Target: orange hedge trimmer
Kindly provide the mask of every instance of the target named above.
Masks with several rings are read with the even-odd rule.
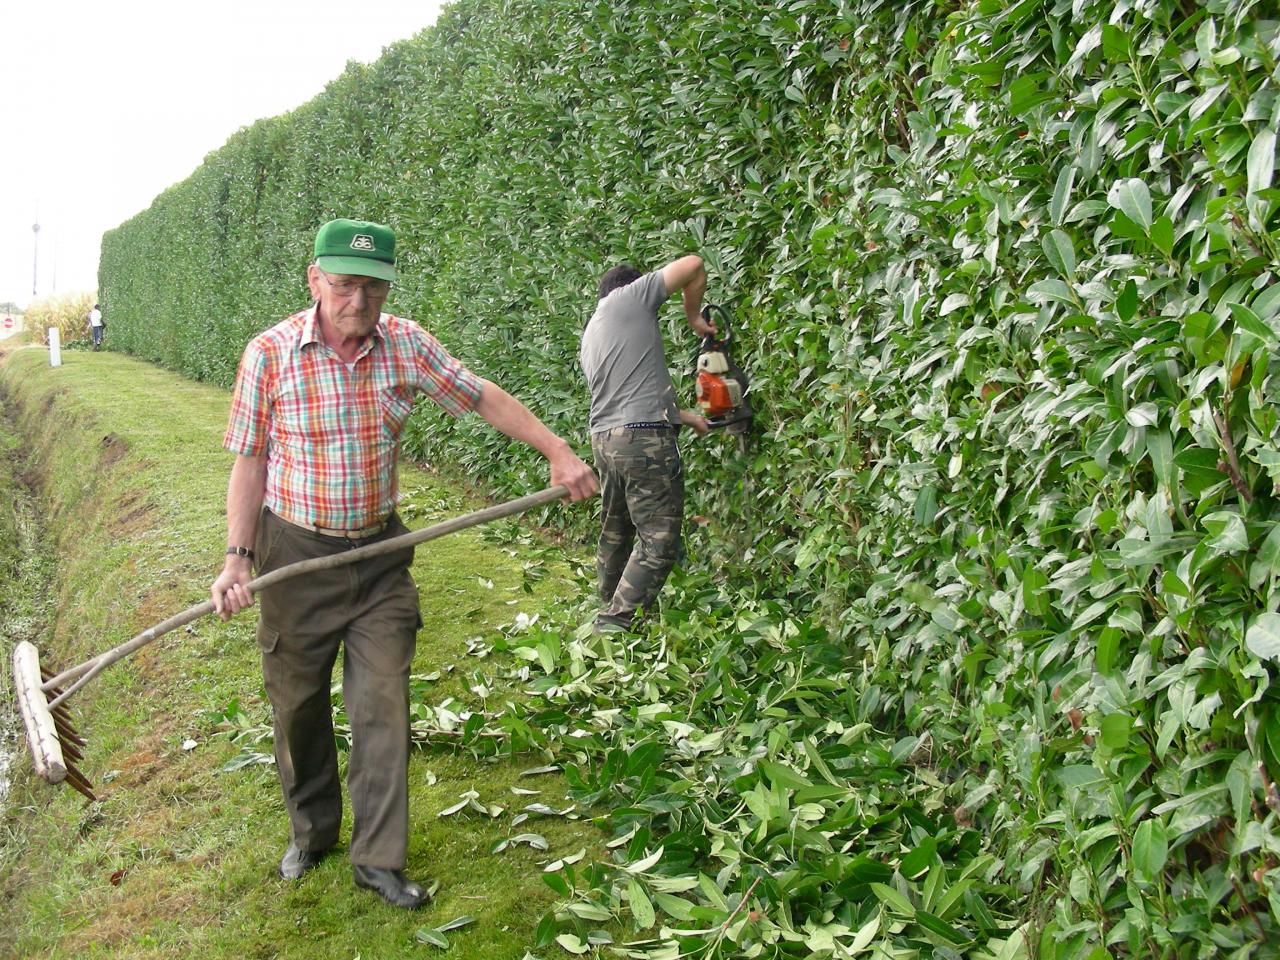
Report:
[[[64,781],[92,801],[97,799],[88,780],[74,764],[82,759],[85,742],[72,724],[66,701],[110,665],[126,657],[166,633],[215,611],[211,601],[205,601],[159,623],[119,646],[55,675],[40,666],[37,648],[25,640],[16,646],[13,657],[13,674],[20,713],[37,775],[54,785]],[[510,516],[569,496],[565,486],[558,485],[528,496],[484,509],[413,532],[339,554],[297,562],[275,570],[251,581],[246,587],[254,594],[269,586],[306,573],[348,565],[369,558],[404,549],[473,526]]]
[[[744,434],[750,425],[752,411],[747,396],[749,385],[745,374],[734,364],[728,349],[732,337],[728,312],[720,305],[706,305],[701,313],[706,321],[712,321],[712,309],[719,313],[718,336],[705,335],[700,344],[693,371],[697,401],[710,429],[724,429],[727,433]]]

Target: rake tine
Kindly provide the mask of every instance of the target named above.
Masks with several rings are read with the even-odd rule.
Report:
[[[53,717],[55,727],[58,733],[60,740],[64,743],[70,743],[82,747],[87,745],[86,741],[71,724],[68,718],[60,718],[56,713]]]
[[[67,763],[68,777],[74,777],[80,781],[84,786],[91,786],[89,780],[79,768],[73,763]]]
[[[68,726],[64,727],[62,723],[55,719],[55,728],[60,740],[65,743],[69,743],[82,748],[87,746],[87,741],[75,728]]]
[[[83,759],[83,755],[78,748],[87,746],[87,741],[80,733],[73,723],[69,710],[64,704],[55,708],[50,711],[58,738],[65,752],[72,754],[77,759]]]
[[[73,732],[64,731],[59,728],[56,732],[60,743],[65,746],[69,745],[76,748],[82,749],[87,747],[87,741]]]
[[[74,730],[74,724],[72,720],[72,714],[64,703],[50,709],[50,714],[61,719],[70,727]]]
[[[77,746],[63,738],[60,738],[64,757],[69,757],[74,761],[81,761],[84,759],[83,754]]]
[[[70,724],[71,715],[69,710],[64,703],[50,709],[50,714],[54,716],[62,719]]]
[[[92,786],[86,778],[72,765],[68,764],[65,782],[91,801],[97,801],[98,799],[92,790]]]

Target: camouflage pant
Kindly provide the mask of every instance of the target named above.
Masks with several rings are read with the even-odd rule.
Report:
[[[602,483],[602,528],[597,551],[597,570],[600,593],[605,605],[596,622],[629,627],[638,608],[651,606],[678,557],[684,501],[683,468],[677,447],[675,430],[621,427],[593,434],[592,442],[595,464]]]

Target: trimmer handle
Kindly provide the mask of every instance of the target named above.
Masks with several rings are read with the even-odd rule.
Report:
[[[717,336],[703,335],[700,348],[705,348],[709,346],[723,348],[731,341],[730,317],[728,312],[723,306],[716,304],[705,304],[701,312],[702,318],[709,323],[716,322],[718,332]],[[718,319],[713,319],[712,310],[719,314]]]

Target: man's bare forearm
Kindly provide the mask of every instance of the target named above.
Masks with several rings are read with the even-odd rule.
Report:
[[[227,506],[228,547],[242,547],[251,551],[255,542],[258,521],[265,495],[267,464],[267,456],[249,457],[241,455],[236,458],[228,485]],[[222,570],[211,587],[211,598],[216,610],[224,620],[253,604],[253,599],[247,588],[251,578],[253,565],[248,556],[227,553]]]
[[[259,457],[237,456],[231,472],[227,496],[227,508],[228,546],[253,548],[259,517],[265,496],[267,464],[267,459],[264,455]]]

